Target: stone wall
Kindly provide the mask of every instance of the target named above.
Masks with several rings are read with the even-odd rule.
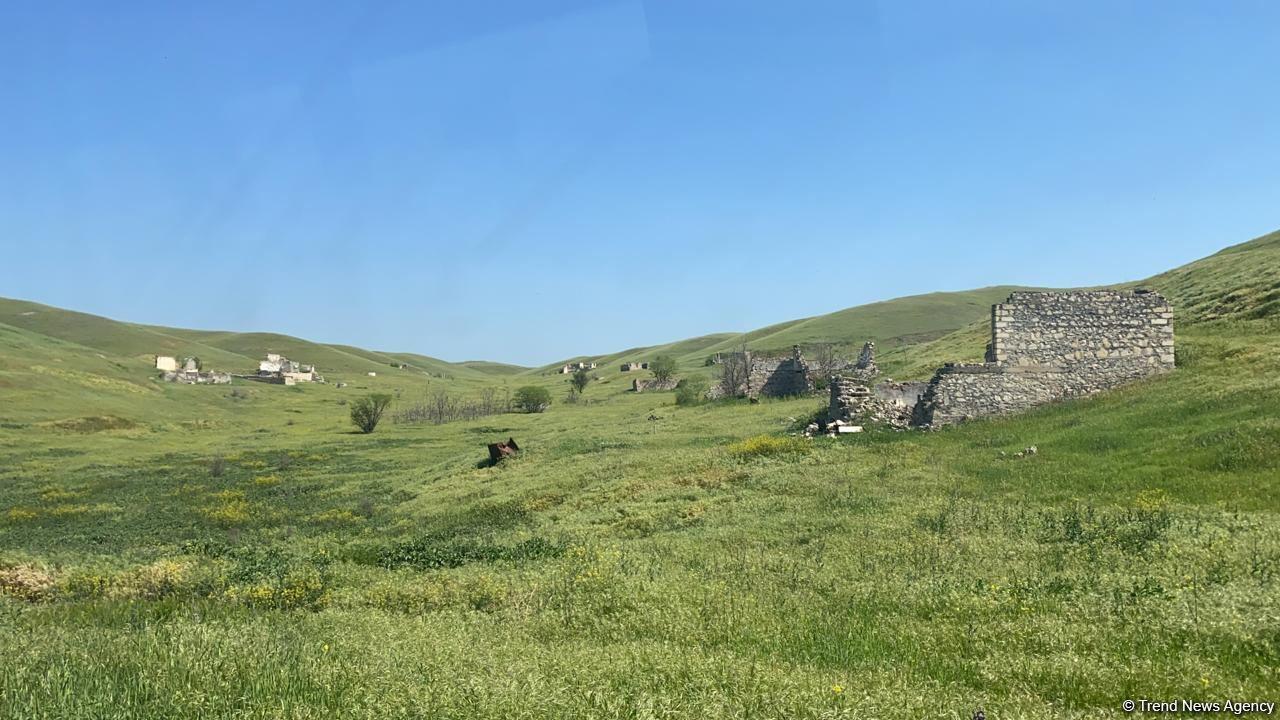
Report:
[[[799,346],[794,346],[790,356],[778,357],[758,357],[751,353],[747,352],[747,385],[745,392],[748,397],[785,397],[811,394],[814,388],[807,364],[802,357]]]
[[[929,426],[947,424],[976,418],[1020,412],[1063,396],[1065,373],[1058,369],[1018,368],[1002,367],[992,363],[965,365],[948,365],[938,370],[913,412],[913,424]]]
[[[930,385],[928,381],[908,382],[900,382],[886,381],[874,385],[872,389],[874,396],[883,401],[896,403],[908,407],[914,407],[926,393]]]
[[[992,336],[989,359],[999,366],[1062,369],[1070,375],[1062,390],[1068,396],[1089,394],[1174,367],[1174,340],[1171,309],[1163,297],[1150,292],[1089,291],[1085,292],[1014,292],[1005,303],[992,306]]]
[[[915,410],[913,422],[920,425],[940,425],[979,417],[1008,414],[1059,399],[1089,395],[1174,368],[1174,340],[1171,309],[1163,297],[1152,292],[1082,291],[1074,292],[1016,292],[992,309],[992,337],[985,364],[948,365],[938,370]]]
[[[637,393],[642,392],[665,391],[674,390],[679,381],[674,378],[670,378],[666,380],[659,380],[655,378],[642,379],[642,378],[633,379],[632,390]]]

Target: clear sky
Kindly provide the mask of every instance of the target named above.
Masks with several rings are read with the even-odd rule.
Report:
[[[1007,283],[1074,286],[1138,279],[1280,227],[1280,2],[1248,2],[911,2],[480,0],[461,2],[93,2],[0,4],[0,294],[133,321],[210,329],[274,331],[377,349],[531,364],[767,324],[906,294]]]

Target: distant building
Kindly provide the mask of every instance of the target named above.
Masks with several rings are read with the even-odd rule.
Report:
[[[176,358],[171,356],[157,356],[155,365],[157,369],[161,371],[163,380],[181,384],[227,384],[231,382],[231,374],[224,372],[202,372],[199,358],[191,357],[184,358],[180,367]]]
[[[571,374],[580,370],[592,370],[597,368],[597,364],[594,362],[577,362],[566,364],[559,369],[559,374]]]
[[[277,353],[268,353],[264,360],[260,360],[257,374],[249,377],[257,381],[289,385],[294,385],[298,383],[324,382],[323,378],[312,365],[301,364]]]

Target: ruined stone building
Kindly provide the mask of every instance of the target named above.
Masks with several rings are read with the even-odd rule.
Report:
[[[864,377],[833,377],[828,415],[835,418],[872,414],[903,425],[905,415],[914,426],[938,426],[970,419],[1014,413],[1057,400],[1090,395],[1175,368],[1172,311],[1164,297],[1148,291],[1017,292],[992,308],[991,337],[984,363],[945,365],[926,383],[881,383],[869,391]]]
[[[917,410],[917,423],[931,425],[1020,411],[1052,400],[1085,396],[1175,368],[1173,314],[1166,300],[1157,293],[1142,291],[1016,292],[992,310],[992,336],[984,364],[950,364],[938,370]]]
[[[579,370],[592,370],[596,369],[597,365],[595,362],[576,362],[563,365],[558,371],[559,374],[572,374]]]
[[[797,344],[788,355],[773,355],[746,350],[739,352],[721,354],[719,363],[726,374],[722,382],[713,387],[708,396],[713,397],[731,396],[755,398],[762,397],[785,397],[812,394],[814,387],[809,367]],[[730,383],[737,387],[727,387]]]
[[[155,356],[155,368],[161,371],[161,376],[164,381],[185,384],[227,384],[231,382],[231,374],[224,372],[212,371],[206,372],[202,371],[199,359],[192,357],[185,358],[180,366],[176,358],[172,356]]]
[[[635,378],[632,382],[632,391],[637,392],[668,391],[676,388],[679,381],[675,378],[668,378],[664,380],[660,380],[656,378]]]
[[[264,360],[260,361],[257,374],[249,378],[262,382],[290,385],[309,382],[324,382],[323,377],[315,370],[314,366],[302,364],[275,353],[268,353]]]

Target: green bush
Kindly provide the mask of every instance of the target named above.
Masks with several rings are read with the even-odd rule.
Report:
[[[551,405],[551,392],[545,388],[537,386],[525,386],[518,389],[515,394],[513,400],[515,407],[523,412],[530,413],[542,413]]]
[[[352,423],[364,433],[368,434],[373,432],[392,399],[390,395],[382,394],[371,394],[352,403],[350,413]]]
[[[684,406],[700,404],[706,400],[706,394],[709,388],[709,381],[700,375],[681,379],[676,388],[676,404]]]

